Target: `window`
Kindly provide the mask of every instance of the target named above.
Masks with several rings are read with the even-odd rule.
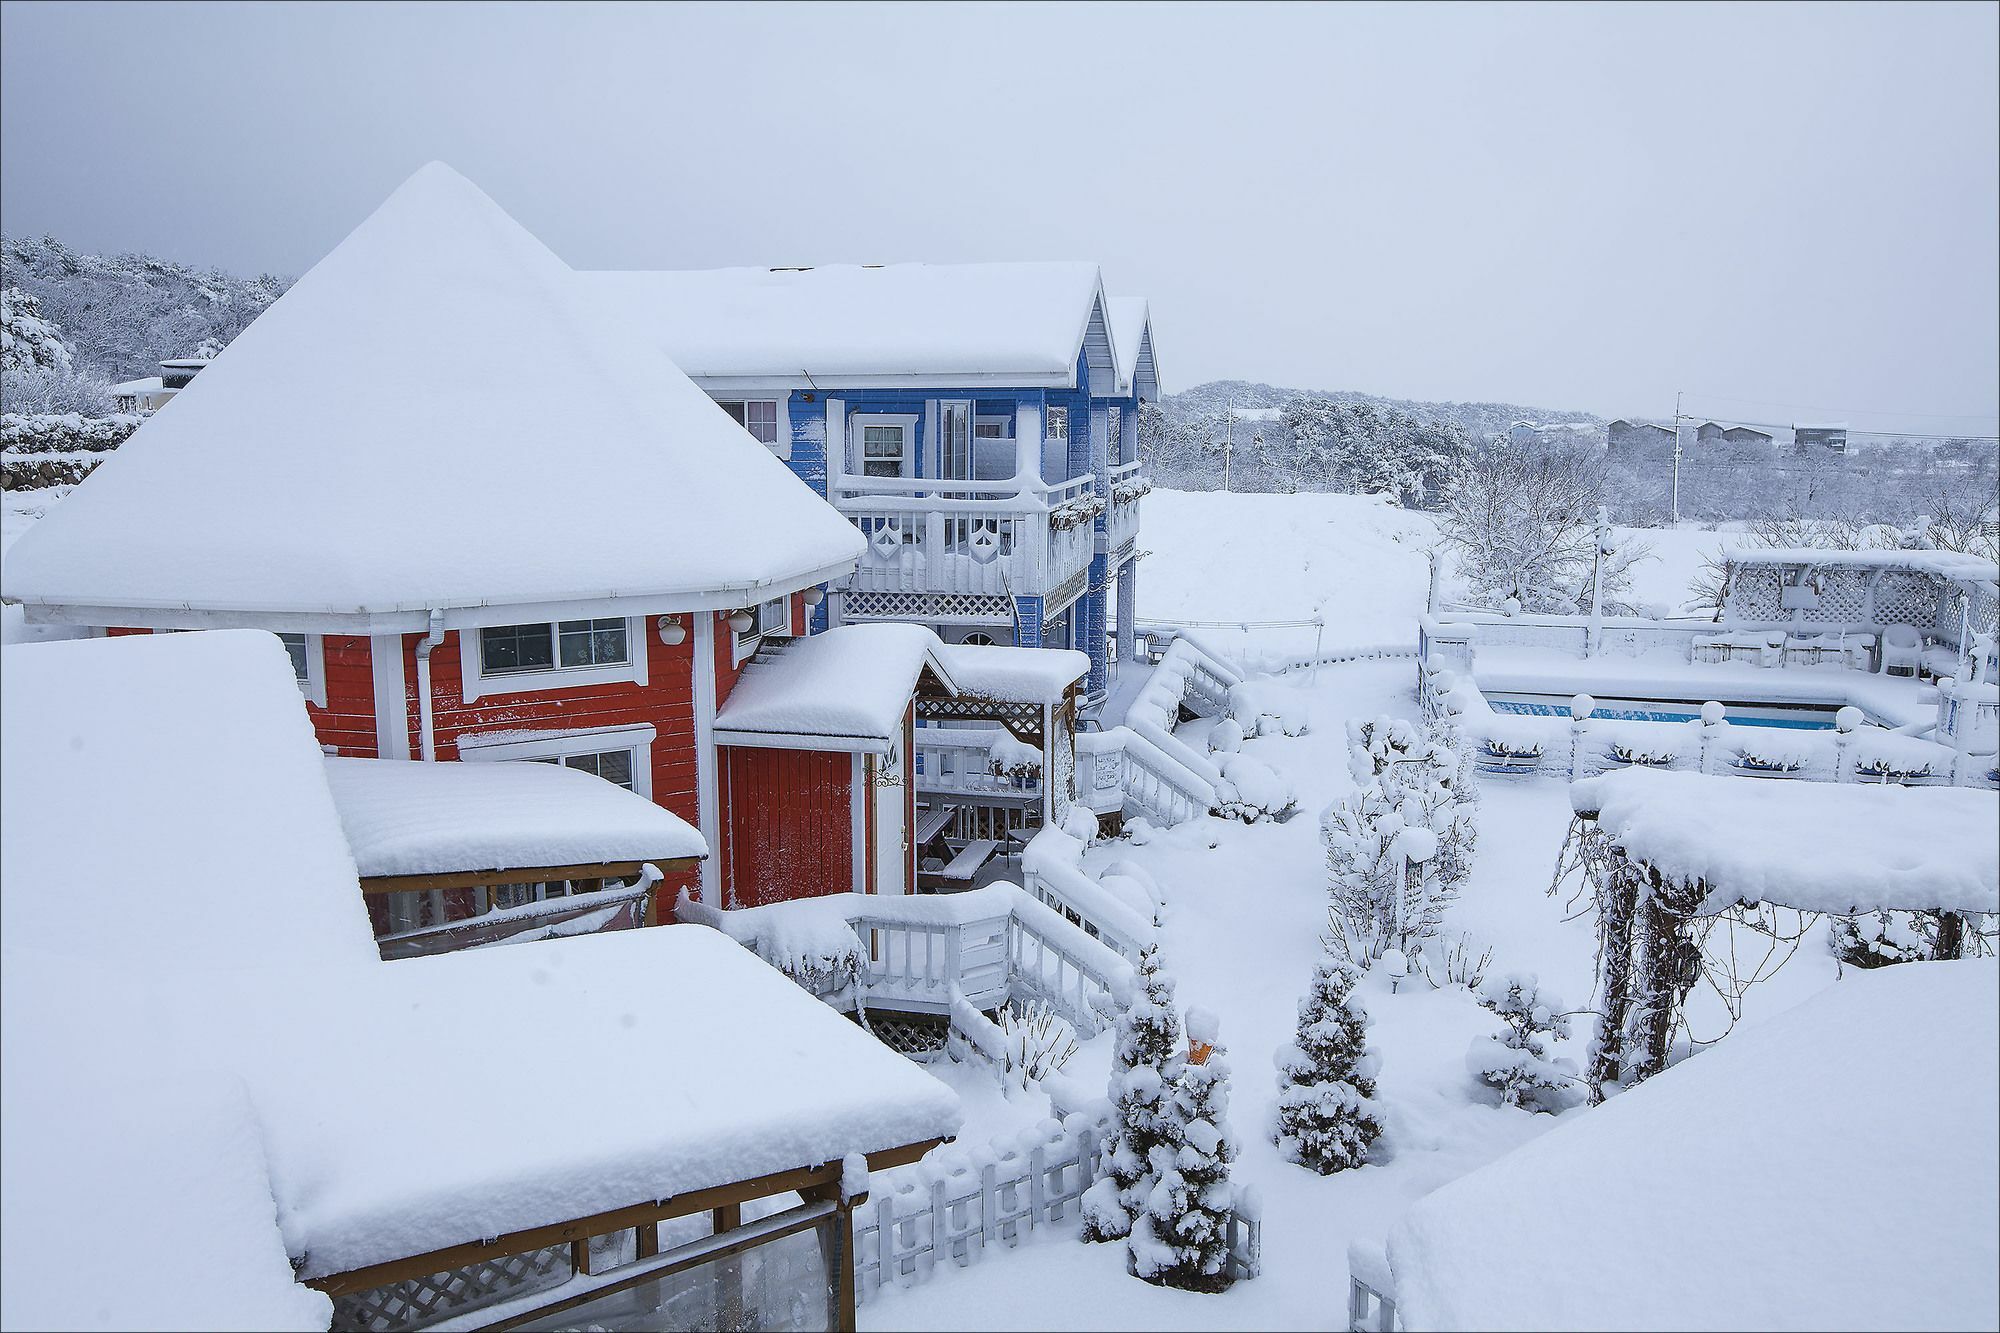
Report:
[[[597,619],[484,627],[480,632],[480,674],[497,675],[543,670],[622,665],[629,661],[627,625],[623,618]]]
[[[997,440],[1009,438],[1008,431],[1009,418],[1003,417],[982,416],[977,419],[975,431],[976,438]]]
[[[790,597],[780,597],[763,603],[752,609],[753,622],[748,629],[735,636],[735,661],[739,663],[755,651],[763,636],[788,636],[792,634]]]
[[[727,414],[761,443],[775,448],[779,438],[778,404],[776,400],[720,400],[719,404]]]
[[[525,762],[550,763],[587,772],[628,790],[634,790],[634,772],[633,751],[628,749],[560,755],[531,756]]]
[[[980,631],[973,631],[965,634],[959,642],[964,646],[990,646],[994,645],[994,639],[990,635]]]
[[[308,646],[308,636],[302,633],[279,633],[279,637],[292,661],[295,680],[303,687],[308,684],[310,677]]]
[[[899,425],[868,425],[863,427],[863,475],[873,477],[898,477],[904,474],[906,435],[905,428]]]
[[[945,401],[940,403],[937,475],[943,479],[965,480],[971,477],[971,452],[973,404],[967,401]]]
[[[1052,441],[1068,442],[1069,437],[1069,408],[1062,406],[1050,406],[1046,411],[1045,439]]]
[[[556,763],[586,771],[644,797],[652,799],[652,748],[658,732],[651,723],[578,732],[529,733],[506,731],[489,735],[471,734],[458,737],[459,759],[472,762],[517,761]]]

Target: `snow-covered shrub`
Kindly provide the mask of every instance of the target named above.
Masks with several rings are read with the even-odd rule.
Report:
[[[1277,1052],[1279,1095],[1272,1135],[1282,1157],[1324,1175],[1361,1165],[1382,1128],[1373,1103],[1375,1059],[1366,1049],[1367,1013],[1352,990],[1362,974],[1353,964],[1325,957],[1316,968],[1309,991],[1300,1001],[1295,1040]]]
[[[1210,729],[1207,740],[1207,746],[1210,753],[1234,754],[1240,750],[1245,736],[1245,727],[1232,717],[1224,717],[1215,722]]]
[[[1492,949],[1481,945],[1468,933],[1461,932],[1456,941],[1448,945],[1432,944],[1427,955],[1419,958],[1419,969],[1435,988],[1458,985],[1477,992],[1484,982],[1486,971],[1492,960]]]
[[[1228,713],[1240,726],[1244,735],[1267,736],[1277,734],[1293,737],[1304,735],[1310,731],[1309,709],[1296,690],[1282,686],[1266,677],[1239,682],[1229,689]]]
[[[1252,756],[1234,753],[1221,763],[1222,781],[1215,785],[1216,799],[1215,813],[1223,817],[1253,823],[1267,819],[1283,821],[1295,811],[1298,803],[1295,791],[1290,783],[1269,766]]]
[[[1468,875],[1477,834],[1469,757],[1446,742],[1451,733],[1441,724],[1427,735],[1410,723],[1385,717],[1349,726],[1350,768],[1357,785],[1322,816],[1322,836],[1327,852],[1332,900],[1330,946],[1336,955],[1365,967],[1392,946],[1415,958],[1423,952],[1422,941],[1436,934],[1444,913]],[[1420,849],[1430,854],[1420,864],[1406,864],[1406,856]]]
[[[1833,918],[1829,939],[1830,947],[1844,964],[1865,969],[1932,958],[1934,950],[1934,920],[1925,914],[1899,911],[1880,910],[1855,916],[1841,916]]]
[[[1099,1149],[1098,1178],[1082,1197],[1083,1240],[1106,1241],[1126,1238],[1152,1184],[1152,1150],[1167,1139],[1172,1088],[1180,1073],[1180,1021],[1175,1007],[1173,979],[1161,970],[1157,943],[1143,948],[1137,969],[1137,992],[1133,1004],[1119,1017],[1106,1093],[1113,1106],[1114,1124]]]
[[[75,413],[24,413],[10,412],[0,413],[0,451],[24,453],[100,452],[114,450],[128,438],[143,419],[136,415],[116,415],[105,417],[88,417]]]
[[[1515,973],[1487,980],[1480,990],[1481,1004],[1495,1012],[1506,1025],[1504,1032],[1475,1038],[1466,1056],[1470,1073],[1500,1093],[1502,1104],[1536,1111],[1556,1112],[1577,1104],[1586,1093],[1573,1060],[1551,1056],[1551,1042],[1569,1036],[1568,1016],[1558,998],[1542,992],[1533,973]]]
[[[1132,1272],[1150,1282],[1192,1291],[1217,1292],[1231,1284],[1228,1269],[1228,1222],[1233,1199],[1228,1166],[1237,1154],[1227,1128],[1229,1069],[1215,1017],[1203,1009],[1190,1009],[1187,1019],[1189,1048],[1163,1118],[1163,1137],[1151,1150],[1153,1179],[1140,1211],[1135,1213],[1127,1247]]]
[[[1569,614],[1589,611],[1594,570],[1601,565],[1595,515],[1607,497],[1603,452],[1582,446],[1515,446],[1500,438],[1478,449],[1447,495],[1447,510],[1440,524],[1442,547],[1453,556],[1475,603],[1493,607],[1511,601],[1528,612]],[[1651,555],[1646,545],[1627,539],[1601,554],[1603,612],[1630,613],[1631,566]]]
[[[1005,1081],[1024,1090],[1065,1067],[1077,1049],[1076,1033],[1072,1025],[1058,1014],[1044,1000],[1036,999],[1019,1008],[1011,1001],[998,1012],[997,1024],[1005,1041],[1002,1074]]]

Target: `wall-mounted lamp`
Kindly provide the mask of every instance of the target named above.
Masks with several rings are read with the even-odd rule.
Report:
[[[751,630],[755,623],[755,618],[752,612],[746,609],[741,609],[729,613],[726,618],[731,629],[738,634],[744,634]]]
[[[804,591],[803,598],[805,605],[809,607],[817,607],[824,601],[825,593],[821,587],[813,586]]]
[[[675,615],[663,615],[658,618],[657,631],[660,641],[667,646],[677,646],[686,639],[687,630],[680,617]]]

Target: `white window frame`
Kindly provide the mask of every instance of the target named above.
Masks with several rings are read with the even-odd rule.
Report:
[[[715,396],[714,401],[719,405],[744,405],[747,417],[747,404],[754,403],[773,402],[776,409],[776,439],[765,446],[777,457],[788,460],[791,455],[791,428],[789,418],[789,392],[774,392],[769,394],[743,393]]]
[[[1010,415],[977,414],[974,418],[974,440],[1009,440],[1013,439],[1012,428],[1015,419]],[[989,435],[981,434],[982,428],[993,427],[997,433]]]
[[[917,453],[920,446],[917,425],[919,418],[916,414],[854,413],[849,416],[851,453],[853,466],[852,476],[870,478],[866,472],[865,433],[867,427],[897,426],[904,430],[904,446],[899,477],[907,478],[915,476]]]
[[[1070,437],[1070,408],[1066,405],[1048,405],[1043,409],[1044,441],[1062,441],[1066,446]]]
[[[792,616],[792,596],[788,594],[759,604],[751,609],[756,618],[751,629],[743,634],[732,633],[732,665],[739,665],[756,653],[765,635],[792,636],[796,633]],[[775,616],[767,621],[766,612],[776,606],[783,617],[781,621]]]
[[[503,762],[536,759],[563,759],[569,756],[625,749],[633,751],[633,791],[652,800],[652,748],[657,738],[657,728],[651,723],[599,729],[525,734],[517,732],[500,733],[490,738],[477,735],[459,736],[457,743],[462,762]]]
[[[553,626],[564,620],[613,618],[589,615],[587,607],[553,616],[549,621],[498,621],[492,626],[458,627],[461,660],[462,700],[468,704],[484,696],[570,689],[613,683],[648,684],[649,643],[646,637],[646,617],[625,617],[628,662],[598,666],[555,667],[490,674],[484,674],[480,645],[483,629],[511,623],[547,623]]]
[[[304,697],[316,707],[327,708],[327,685],[326,681],[324,639],[318,634],[307,633],[302,635],[305,643],[306,675],[303,679],[295,678]],[[280,641],[289,632],[279,632]]]

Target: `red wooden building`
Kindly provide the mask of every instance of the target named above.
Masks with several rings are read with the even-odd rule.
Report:
[[[327,752],[380,759],[537,760],[580,768],[646,796],[699,828],[712,852],[698,870],[703,899],[727,902],[732,875],[755,881],[755,898],[876,886],[853,851],[839,864],[853,762],[812,744],[786,751],[716,746],[715,722],[758,649],[802,631],[817,586],[855,566],[862,536],[701,392],[657,348],[581,294],[571,270],[468,181],[436,163],[417,173],[230,346],[193,384],[9,552],[3,590],[34,621],[133,632],[256,626],[282,635]],[[727,806],[732,790],[757,791],[756,810],[736,818]],[[303,411],[296,386],[319,386]]]

